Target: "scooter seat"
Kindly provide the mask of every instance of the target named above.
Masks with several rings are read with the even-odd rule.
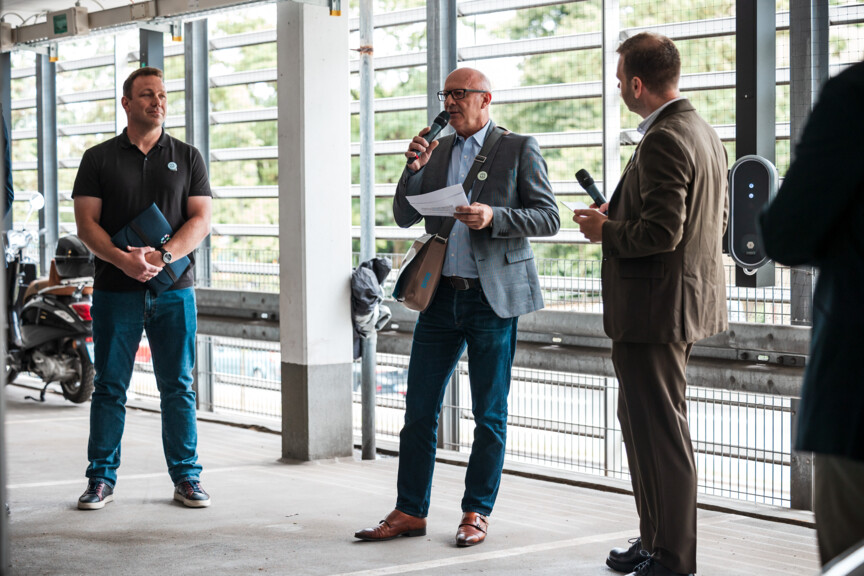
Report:
[[[26,302],[31,298],[44,290],[48,289],[46,293],[57,296],[70,296],[76,292],[78,286],[72,285],[63,285],[54,261],[52,260],[50,267],[48,278],[43,278],[37,279],[30,283],[25,292],[24,301]],[[81,293],[87,295],[92,294],[92,286],[86,286]]]

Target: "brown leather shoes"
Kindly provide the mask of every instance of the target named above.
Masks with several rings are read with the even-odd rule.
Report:
[[[408,515],[398,510],[394,509],[385,519],[380,522],[378,526],[361,530],[354,534],[355,538],[366,541],[381,541],[390,540],[400,536],[426,536],[426,519]]]
[[[456,539],[457,546],[462,547],[474,546],[484,541],[487,533],[488,525],[487,517],[475,512],[464,512],[457,532]]]

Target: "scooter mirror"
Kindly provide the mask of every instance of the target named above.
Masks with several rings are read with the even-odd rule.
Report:
[[[30,210],[35,211],[41,210],[44,206],[45,202],[44,197],[41,193],[35,192],[30,196],[29,202]]]
[[[35,211],[37,212],[43,208],[45,203],[44,196],[38,192],[33,192],[28,201],[29,207],[28,212],[24,220],[25,225],[28,222],[33,212]]]

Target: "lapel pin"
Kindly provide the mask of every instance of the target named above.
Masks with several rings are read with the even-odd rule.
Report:
[[[171,161],[172,162],[169,162],[167,166],[169,170],[176,172],[177,170],[177,165],[175,162]]]
[[[477,179],[481,181],[485,181],[486,180],[488,176],[487,172],[483,171],[480,171],[477,175]]]

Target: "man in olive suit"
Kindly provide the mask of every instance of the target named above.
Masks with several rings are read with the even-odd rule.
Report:
[[[573,217],[589,240],[603,243],[602,287],[605,331],[612,340],[612,358],[620,386],[618,411],[640,523],[640,536],[629,549],[613,549],[606,563],[614,569],[640,576],[664,576],[696,573],[696,503],[697,477],[687,417],[685,368],[694,342],[727,329],[727,316],[722,245],[728,210],[727,183],[727,155],[715,131],[679,93],[680,55],[671,40],[657,34],[641,33],[626,40],[619,48],[618,76],[622,98],[629,109],[644,118],[638,129],[644,134],[608,203],[597,210],[576,210]]]

